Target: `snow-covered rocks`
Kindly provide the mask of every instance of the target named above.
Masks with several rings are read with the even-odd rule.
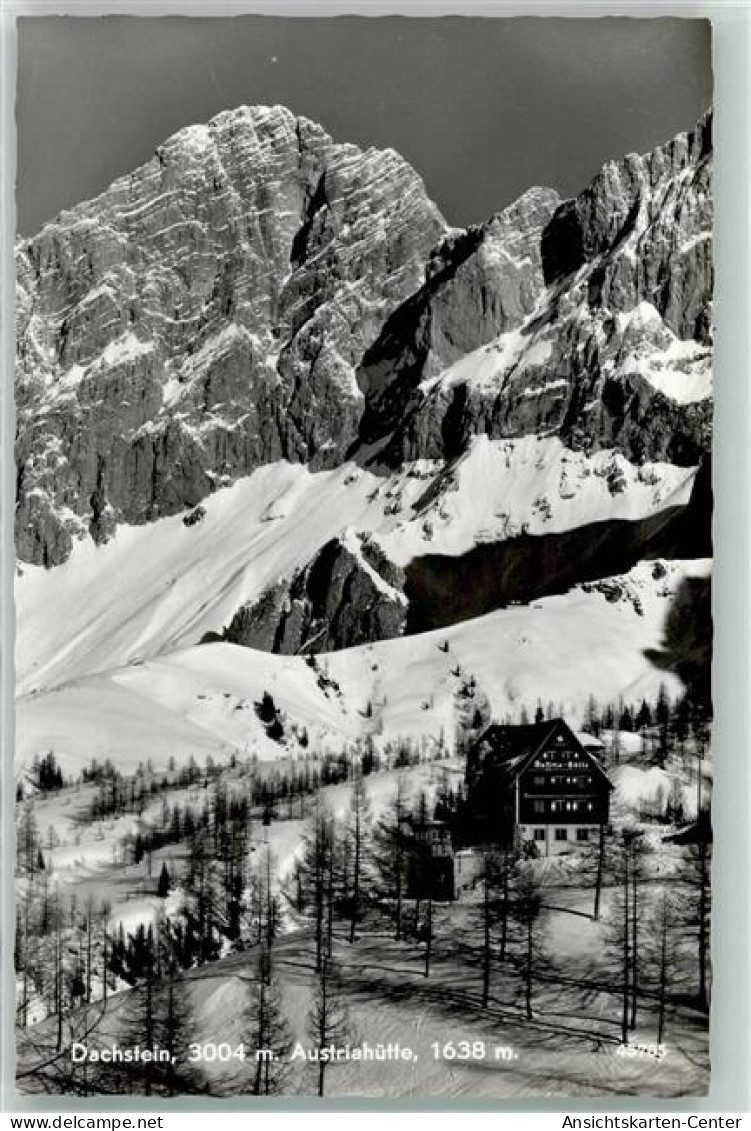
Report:
[[[569,449],[615,448],[630,460],[695,465],[708,443],[710,425],[711,219],[709,122],[642,157],[609,163],[579,198],[561,205],[554,190],[534,187],[479,228],[448,229],[414,170],[396,153],[334,143],[321,127],[280,107],[241,107],[168,138],[150,163],[113,183],[101,196],[64,214],[17,248],[18,551],[23,560],[50,566],[64,561],[77,537],[106,540],[120,523],[144,523],[198,504],[216,488],[280,458],[334,467],[352,453],[394,468],[420,460],[451,460],[467,452],[475,436],[558,435]]]

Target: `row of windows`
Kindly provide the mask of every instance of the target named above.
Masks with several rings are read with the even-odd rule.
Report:
[[[436,842],[449,839],[449,834],[447,830],[431,829],[417,834],[420,839]]]
[[[564,811],[571,812],[585,811],[590,813],[594,808],[594,803],[591,801],[583,801],[575,800],[565,801],[555,800],[550,802],[550,812],[555,813]],[[533,800],[533,811],[536,813],[545,813],[547,802],[544,800]]]
[[[592,785],[592,777],[588,775],[562,776],[556,775],[533,775],[533,786],[543,786],[547,784],[554,785],[564,784],[569,785]]]
[[[576,840],[579,842],[587,842],[590,838],[590,830],[587,828],[576,828]],[[556,841],[560,842],[568,840],[568,829],[564,827],[555,828],[554,836]],[[537,841],[544,841],[546,836],[546,831],[543,827],[534,829],[534,839]]]

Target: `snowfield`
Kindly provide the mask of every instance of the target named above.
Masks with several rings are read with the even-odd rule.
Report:
[[[575,588],[566,594],[543,599],[528,607],[509,608],[435,632],[371,644],[317,657],[315,668],[302,657],[274,655],[224,643],[198,645],[150,660],[71,680],[56,689],[21,696],[17,709],[17,760],[27,766],[34,755],[53,748],[66,773],[77,772],[93,758],[110,757],[125,773],[150,757],[158,767],[172,755],[180,759],[238,752],[270,760],[295,750],[291,724],[304,725],[317,749],[339,750],[368,732],[378,741],[403,737],[453,740],[463,689],[473,676],[496,718],[538,700],[551,701],[570,719],[581,719],[590,693],[607,702],[621,694],[629,701],[655,698],[663,681],[671,695],[681,690],[677,679],[654,668],[643,652],[660,645],[663,620],[672,595],[683,576],[707,576],[709,561],[665,562],[666,575],[657,586],[652,576],[653,563],[641,563],[619,581],[625,597],[613,602],[596,589]],[[270,739],[253,706],[268,690],[286,721],[282,743]]]
[[[97,788],[90,785],[37,797],[36,815],[45,844],[46,867],[55,884],[83,905],[90,897],[97,904],[107,898],[111,906],[111,921],[116,928],[122,922],[125,933],[134,933],[140,924],[147,926],[161,915],[172,916],[178,912],[184,896],[182,887],[174,887],[165,901],[155,893],[155,880],[164,862],[173,877],[179,876],[184,865],[185,844],[170,844],[155,852],[150,871],[145,860],[139,865],[132,863],[128,840],[135,835],[141,823],[159,826],[163,798],[158,797],[146,806],[140,818],[132,814],[94,820],[89,810]],[[305,800],[305,818],[294,816],[273,821],[267,828],[257,824],[251,842],[251,854],[270,852],[275,884],[279,888],[290,875],[303,848],[303,840],[313,803],[309,795]],[[446,767],[451,766],[457,773],[456,764],[441,761],[371,774],[366,781],[372,817],[377,820],[391,803],[400,780],[406,796],[414,798],[422,790],[431,796]],[[352,781],[323,787],[319,794],[328,811],[339,820],[345,819],[351,797]],[[168,804],[189,804],[199,810],[206,796],[201,782],[198,786],[167,792]],[[229,790],[247,788],[247,766],[226,773]]]
[[[712,349],[693,340],[681,340],[666,326],[655,307],[647,302],[640,302],[632,312],[617,315],[619,330],[623,335],[622,354],[617,363],[624,373],[637,373],[666,397],[678,404],[689,404],[708,399],[712,394]],[[613,368],[613,362],[605,365]]]
[[[353,1043],[398,1042],[415,1050],[417,1061],[347,1062],[332,1067],[327,1077],[327,1094],[492,1096],[508,1098],[533,1094],[594,1096],[602,1093],[680,1095],[700,1093],[706,1086],[708,1068],[705,1018],[687,1001],[679,1001],[669,1012],[666,1058],[619,1056],[618,1002],[602,966],[613,905],[613,887],[603,887],[600,921],[592,920],[592,877],[581,873],[582,858],[574,853],[537,862],[550,962],[535,981],[533,1020],[525,1021],[518,974],[510,964],[494,963],[490,1007],[480,1008],[481,963],[473,920],[481,893],[467,890],[459,903],[434,905],[435,938],[431,978],[423,977],[423,945],[413,940],[396,943],[383,923],[377,932],[363,931],[354,947],[344,942],[345,928],[337,919],[334,938],[344,995],[354,1024]],[[37,811],[41,828],[54,827],[62,843],[46,852],[50,875],[82,904],[107,897],[111,904],[110,929],[131,932],[177,910],[183,897],[179,885],[163,900],[154,895],[155,878],[165,861],[173,878],[181,873],[183,845],[170,845],[156,853],[151,869],[102,855],[101,845],[118,849],[134,817],[102,822],[84,819],[94,786],[39,797]],[[226,947],[220,960],[186,971],[198,1041],[236,1044],[248,1039],[248,987],[255,974],[256,949],[233,953]],[[292,916],[275,947],[276,968],[293,1037],[308,1045],[305,1029],[313,977],[311,926]],[[431,793],[443,773],[457,764],[443,761],[369,775],[367,788],[375,820],[393,797],[399,776],[413,799],[421,789]],[[289,817],[257,829],[253,849],[270,850],[277,884],[289,876],[302,847],[305,821]],[[476,1063],[440,1059],[434,1048],[465,1039],[514,1050],[511,1059],[482,1058]],[[664,828],[654,827],[653,879],[643,887],[651,901],[667,876],[672,880],[681,852],[662,842]],[[625,765],[614,771],[618,789],[632,806],[647,798],[656,780],[654,771]],[[248,1088],[240,1062],[205,1064],[214,1095],[242,1094]],[[648,1045],[656,1043],[656,1013],[645,994],[633,1042]],[[322,788],[323,804],[340,819],[346,812],[353,784],[348,782]],[[105,1039],[117,1030],[119,1011],[128,1007],[129,995],[123,983],[110,999]],[[289,1090],[306,1093],[316,1086],[313,1071],[300,1063]],[[33,1026],[31,1052],[37,1056],[50,1022]],[[161,803],[158,797],[144,814],[146,822],[157,820]],[[18,1041],[22,1064],[27,1052],[23,1030]],[[197,805],[204,791],[201,783],[191,789]],[[242,779],[229,774],[227,785],[242,788]]]
[[[402,565],[418,554],[432,553],[461,554],[480,541],[509,538],[525,529],[532,534],[564,530],[609,518],[637,519],[687,502],[696,470],[655,463],[637,469],[620,456],[606,450],[590,457],[566,450],[557,438],[527,438],[493,443],[478,436],[467,454],[445,473],[422,460],[385,479],[349,463],[333,471],[313,473],[301,465],[282,462],[264,467],[205,501],[203,518],[187,526],[181,514],[143,526],[120,526],[112,541],[98,548],[90,538],[77,544],[69,560],[52,570],[21,564],[16,581],[17,629],[16,665],[18,694],[45,691],[125,665],[153,659],[197,644],[207,631],[220,632],[240,606],[306,564],[324,543],[351,530],[371,533],[396,563]],[[608,485],[608,470],[614,466],[625,477],[626,489],[613,495]],[[434,499],[424,500],[427,489],[438,482]]]

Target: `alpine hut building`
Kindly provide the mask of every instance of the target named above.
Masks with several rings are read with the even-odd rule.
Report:
[[[466,792],[474,843],[508,845],[533,840],[542,856],[582,847],[599,834],[600,827],[608,824],[612,784],[596,757],[561,718],[529,725],[503,725],[490,723],[478,733],[468,752],[466,772]]]

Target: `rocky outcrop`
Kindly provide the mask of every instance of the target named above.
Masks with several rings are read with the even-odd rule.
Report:
[[[367,401],[359,432],[365,445],[390,432],[400,421],[420,382],[436,377],[461,358],[524,322],[539,300],[545,286],[540,249],[541,235],[559,203],[559,196],[551,189],[534,188],[482,226],[450,234],[432,255],[427,267],[425,285],[390,317],[375,344],[366,352],[356,377]]]
[[[614,447],[633,461],[664,460],[687,466],[698,462],[710,439],[711,327],[712,274],[711,117],[706,118],[691,132],[644,156],[633,155],[605,166],[582,196],[560,205],[540,231],[537,224],[551,200],[543,194],[532,198],[539,207],[526,229],[529,243],[540,237],[521,302],[512,302],[511,315],[494,336],[475,331],[473,352],[454,358],[445,350],[441,362],[430,368],[413,344],[402,367],[401,388],[388,395],[401,400],[401,419],[386,419],[366,437],[372,445],[379,434],[383,443],[375,458],[393,466],[411,458],[454,458],[479,431],[497,439],[554,431],[569,445],[589,451]],[[412,299],[386,323],[381,341],[370,350],[365,362],[387,347],[386,334],[404,319],[412,319],[412,332],[401,326],[402,339],[419,343],[425,316]],[[463,308],[454,290],[449,301]],[[499,285],[506,294],[510,285],[507,279]],[[518,216],[514,226],[526,230]]]
[[[402,591],[404,575],[367,536],[348,531],[343,537],[326,543],[308,564],[288,581],[283,580],[265,591],[257,601],[247,604],[236,612],[221,639],[262,650],[288,654],[327,652],[360,644],[366,641],[393,638],[402,633],[406,619],[406,600]]]
[[[711,340],[711,304],[713,280],[711,214],[712,116],[708,113],[691,133],[681,134],[667,144],[643,156],[633,154],[605,165],[584,193],[560,207],[543,235],[542,253],[546,282],[553,284],[585,268],[594,267],[587,279],[589,306],[625,311],[635,308],[643,301],[651,304],[678,339],[695,339],[707,345]]]
[[[391,312],[422,284],[427,255],[447,229],[415,171],[395,153],[335,144],[322,128],[281,108],[244,107],[178,133],[162,145],[148,164],[116,182],[100,197],[64,214],[17,248],[18,553],[24,560],[53,565],[65,559],[75,536],[107,537],[119,521],[140,523],[193,506],[214,489],[278,457],[326,467],[338,463],[356,437],[363,401],[354,373]]]

